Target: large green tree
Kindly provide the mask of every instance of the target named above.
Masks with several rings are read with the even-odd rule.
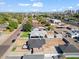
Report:
[[[9,25],[8,28],[11,32],[12,31],[18,27],[18,23],[14,21],[10,20],[12,21],[9,21]]]
[[[23,24],[23,29],[21,30],[28,32],[30,32],[32,29],[32,23],[28,21],[26,24]]]

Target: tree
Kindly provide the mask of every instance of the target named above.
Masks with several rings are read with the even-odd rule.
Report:
[[[48,27],[47,25],[47,30],[53,30],[55,28],[51,25],[49,25]]]
[[[7,22],[2,19],[0,19],[0,24],[5,24],[3,23]]]
[[[47,22],[46,21],[45,26],[50,26],[50,24],[51,23]]]
[[[7,28],[11,31],[12,31],[18,27],[18,23],[14,21],[10,20],[9,22],[9,26]]]
[[[23,24],[23,29],[21,30],[28,32],[30,32],[32,28],[32,23],[29,22],[29,21],[25,24]]]
[[[0,24],[4,24],[6,21],[1,15],[0,18]]]
[[[28,16],[28,21],[32,23],[32,16]]]

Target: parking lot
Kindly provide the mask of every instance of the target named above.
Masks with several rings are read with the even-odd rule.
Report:
[[[66,39],[64,40],[66,40],[71,44],[78,48],[79,50],[79,42],[75,42],[77,41],[74,41],[78,39],[74,39],[70,37],[66,36],[67,35],[66,32],[70,31],[67,29],[63,29],[65,28],[61,29],[63,28],[59,29],[56,29],[57,32],[62,34],[64,36],[62,37]]]

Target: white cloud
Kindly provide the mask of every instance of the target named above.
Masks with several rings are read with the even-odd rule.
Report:
[[[34,2],[32,6],[35,7],[43,7],[43,3],[41,2],[36,2],[35,4]]]
[[[71,6],[69,7],[68,8],[68,9],[72,9],[74,7]]]
[[[20,6],[26,6],[26,7],[31,5],[29,4],[21,3],[17,4]]]
[[[79,4],[76,5],[79,6]]]
[[[0,2],[0,5],[5,5],[5,2]]]

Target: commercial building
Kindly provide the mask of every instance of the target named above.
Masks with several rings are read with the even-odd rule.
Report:
[[[65,44],[67,45],[59,45],[58,48],[59,50],[58,51],[59,53],[64,55],[66,57],[79,57],[79,51],[75,46],[68,44],[69,45]]]

